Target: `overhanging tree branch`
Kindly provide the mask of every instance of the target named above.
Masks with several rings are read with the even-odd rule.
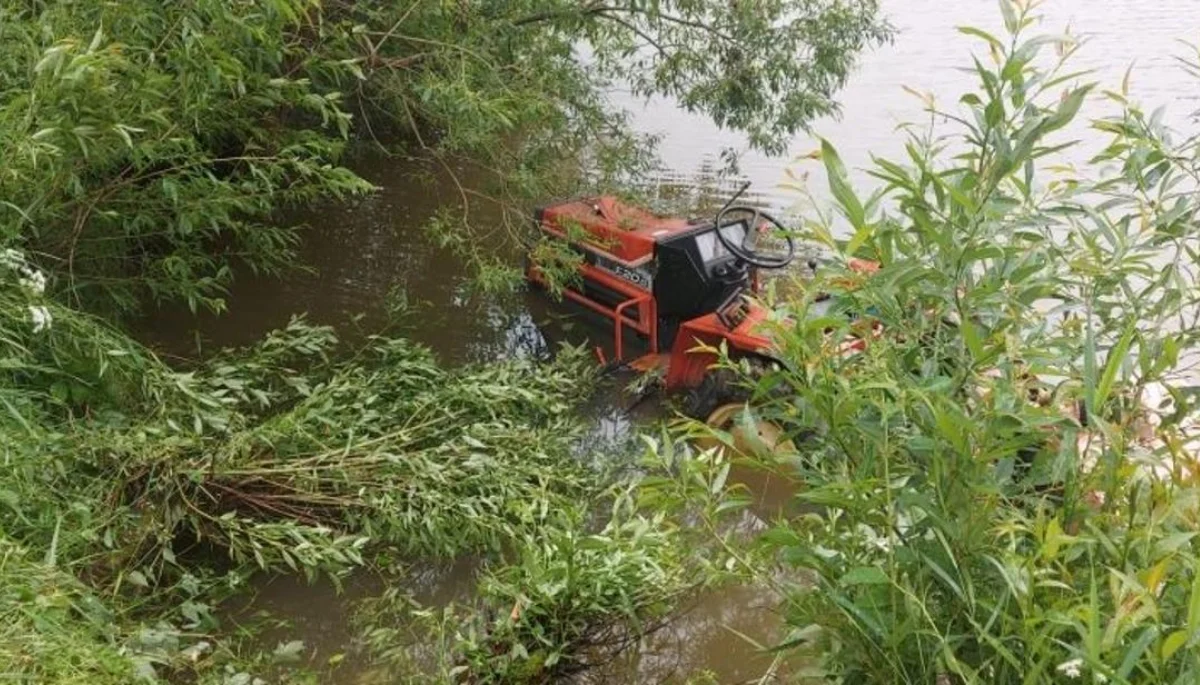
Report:
[[[513,26],[523,26],[543,22],[569,18],[580,18],[599,13],[611,8],[607,8],[598,1],[594,0],[576,9],[538,12],[513,21]]]
[[[655,48],[661,57],[666,58],[668,54],[664,46],[654,38],[633,24],[619,17],[604,13],[600,13],[599,16],[619,24],[623,26],[644,40],[648,44]]]
[[[597,3],[591,3],[575,10],[544,12],[526,16],[513,22],[513,26],[521,26],[548,21],[571,18],[603,17],[612,20],[614,13],[636,14],[678,25],[701,30],[729,42],[736,42],[734,37],[706,23],[638,7],[626,6],[601,5]],[[620,21],[628,28],[633,28],[628,21]],[[645,38],[644,31],[637,32]]]

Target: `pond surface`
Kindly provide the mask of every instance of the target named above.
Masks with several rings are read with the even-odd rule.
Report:
[[[861,170],[870,165],[872,155],[888,158],[903,157],[905,137],[898,124],[929,121],[921,101],[904,89],[933,94],[940,107],[953,111],[960,96],[977,88],[975,75],[964,71],[973,51],[988,63],[982,41],[960,33],[956,27],[974,26],[1003,37],[1004,31],[997,0],[881,0],[886,15],[899,32],[894,41],[867,54],[839,96],[841,117],[815,121],[811,134],[798,135],[781,158],[770,157],[748,150],[744,136],[715,126],[710,120],[683,112],[662,100],[641,101],[616,91],[612,99],[634,113],[634,125],[643,132],[663,135],[661,153],[666,165],[660,181],[682,184],[722,166],[718,156],[723,147],[741,151],[740,170],[769,204],[788,209],[798,202],[796,192],[779,187],[789,167],[799,173],[811,171],[814,194],[825,195],[818,162],[794,160],[819,148],[820,137],[832,141],[858,183],[872,183]],[[1188,44],[1200,44],[1200,6],[1193,0],[1044,0],[1037,11],[1045,20],[1028,35],[1070,33],[1086,42],[1071,63],[1070,71],[1091,70],[1080,82],[1096,81],[1104,89],[1117,90],[1130,66],[1130,97],[1150,111],[1164,105],[1168,124],[1187,125],[1200,107],[1200,80],[1187,75],[1175,59],[1196,54]],[[1113,110],[1098,99],[1085,107],[1080,117],[1105,115]],[[1069,132],[1083,138],[1087,127],[1082,123]]]
[[[345,205],[313,209],[298,218],[313,228],[306,233],[300,259],[313,270],[277,279],[240,275],[225,316],[196,316],[177,310],[156,312],[144,324],[147,337],[169,353],[187,356],[215,347],[249,343],[301,312],[316,322],[336,325],[347,335],[378,328],[401,293],[417,313],[401,331],[433,348],[446,364],[481,362],[514,355],[540,354],[561,339],[592,338],[592,344],[605,344],[609,337],[532,292],[501,300],[482,297],[471,290],[459,261],[423,240],[419,227],[441,208],[458,203],[458,191],[446,182],[422,183],[415,178],[420,167],[408,160],[366,153],[352,163],[359,173],[382,188],[378,194]],[[812,135],[797,136],[786,157],[775,159],[747,151],[741,159],[741,174],[754,182],[758,200],[777,207],[792,207],[798,197],[778,187],[794,158],[815,149],[818,135],[835,142],[848,166],[862,170],[872,155],[895,156],[904,149],[897,123],[924,119],[921,103],[901,87],[933,92],[943,102],[952,103],[972,86],[970,75],[958,71],[976,45],[954,27],[967,24],[997,30],[1000,22],[995,0],[884,0],[885,11],[900,32],[894,43],[869,53],[842,94],[843,117],[815,123]],[[1074,33],[1090,37],[1076,64],[1096,70],[1092,78],[1115,89],[1132,63],[1131,93],[1150,108],[1168,106],[1168,121],[1185,123],[1200,104],[1200,85],[1175,66],[1174,57],[1188,52],[1180,40],[1200,41],[1198,0],[1047,0],[1045,31],[1059,31],[1070,24]],[[753,682],[770,664],[733,631],[767,642],[775,633],[774,599],[753,590],[738,589],[702,598],[695,610],[650,646],[640,663],[602,677],[606,682],[677,681],[682,674],[709,668],[721,683]],[[618,91],[613,100],[635,111],[635,125],[644,132],[663,134],[664,170],[652,183],[689,185],[716,165],[721,148],[745,149],[744,139],[662,101],[639,102]],[[347,599],[326,588],[283,581],[262,584],[257,607],[291,619],[294,625],[279,638],[306,640],[320,662],[348,648]],[[430,601],[449,599],[470,583],[473,565],[459,564],[428,576]],[[629,433],[631,421],[621,410],[622,397],[615,395],[595,409],[598,435],[616,440]],[[347,590],[349,597],[376,589],[367,583]]]

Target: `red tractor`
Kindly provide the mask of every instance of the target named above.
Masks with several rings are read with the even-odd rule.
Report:
[[[578,282],[564,289],[562,295],[613,322],[616,361],[625,363],[624,334],[630,329],[645,341],[650,353],[631,362],[639,370],[665,366],[665,388],[672,392],[691,390],[687,412],[703,419],[728,400],[721,374],[709,372],[718,360],[714,349],[724,346],[731,358],[750,358],[753,362],[773,363],[771,342],[764,325],[770,313],[749,296],[759,292],[761,270],[784,269],[796,258],[795,240],[778,219],[757,208],[734,204],[746,185],[710,220],[662,217],[609,196],[572,200],[537,210],[537,226],[547,235],[566,242],[584,258]],[[526,277],[535,284],[547,285],[547,276],[532,259]],[[777,231],[783,251],[769,252],[759,246],[764,237]]]
[[[746,452],[765,446],[774,451],[795,449],[776,426],[757,420],[748,434],[740,424],[744,403],[734,375],[716,366],[722,345],[732,359],[748,359],[751,366],[780,364],[766,323],[771,313],[750,296],[759,292],[761,270],[785,269],[795,258],[794,240],[778,219],[756,208],[733,204],[746,186],[710,220],[689,220],[659,216],[608,196],[569,201],[539,209],[535,218],[541,231],[570,245],[583,259],[577,284],[564,290],[563,295],[613,323],[616,361],[624,363],[624,334],[628,328],[645,340],[649,353],[629,363],[635,369],[665,368],[665,389],[672,392],[689,391],[684,412],[729,432],[736,450]],[[854,355],[883,330],[870,316],[859,319],[850,336],[831,349],[837,354]],[[776,254],[760,248],[763,237],[777,230],[785,250]],[[865,276],[879,271],[879,263],[851,259],[848,268]],[[535,284],[547,285],[547,276],[532,258],[526,276]],[[1029,400],[1042,404],[1041,391],[1034,391]],[[812,313],[822,315],[829,309],[823,305]]]

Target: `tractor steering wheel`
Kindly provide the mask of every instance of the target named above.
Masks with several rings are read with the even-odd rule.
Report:
[[[778,219],[759,209],[748,206],[728,206],[718,214],[715,221],[717,238],[728,252],[746,263],[764,269],[781,269],[789,265],[795,258],[795,242],[789,231]],[[764,220],[771,226],[783,233],[787,248],[786,253],[765,253],[757,251],[758,227]],[[726,216],[731,213],[751,214],[751,218],[747,225],[747,232],[739,246],[721,230]]]

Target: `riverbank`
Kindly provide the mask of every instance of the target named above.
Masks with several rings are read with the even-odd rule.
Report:
[[[748,460],[786,483],[783,497],[804,507],[768,508],[768,527],[735,477],[729,450],[697,450],[691,438],[714,433],[696,423],[642,432],[639,451],[605,450],[577,413],[596,380],[590,354],[576,350],[544,360],[545,331],[578,325],[486,298],[437,251],[392,245],[399,205],[371,205],[363,243],[315,242],[305,248],[340,265],[314,287],[233,293],[250,306],[210,339],[258,344],[221,352],[189,331],[161,339],[189,362],[172,366],[117,328],[79,308],[86,295],[124,307],[137,279],[106,286],[110,266],[143,268],[155,295],[217,306],[238,251],[195,235],[195,218],[220,204],[187,202],[199,188],[242,199],[231,178],[273,194],[289,169],[323,180],[288,198],[367,189],[347,168],[318,165],[341,150],[333,134],[300,155],[288,147],[264,160],[197,157],[165,169],[131,160],[132,127],[13,133],[24,162],[47,179],[14,189],[20,174],[0,177],[4,211],[24,243],[62,252],[7,247],[0,262],[1,415],[0,542],[0,665],[29,681],[122,683],[140,677],[241,685],[259,677],[304,680],[306,666],[329,676],[351,657],[379,678],[509,683],[621,677],[678,655],[665,677],[705,681],[684,645],[655,646],[674,627],[701,646],[746,608],[757,626],[765,612],[723,582],[756,581],[785,622],[761,676],[780,658],[813,655],[811,678],[860,682],[1023,683],[1030,679],[1192,683],[1200,672],[1196,391],[1181,380],[1199,347],[1197,139],[1171,133],[1120,84],[1093,84],[1064,65],[1081,43],[1065,36],[1037,37],[1029,2],[1002,3],[1003,35],[966,30],[986,57],[932,134],[915,128],[901,157],[876,162],[871,189],[857,188],[831,142],[818,157],[834,206],[806,220],[801,233],[832,256],[815,281],[779,297],[772,335],[785,363],[743,378],[752,395],[746,411],[795,437],[801,449]],[[223,630],[234,618],[216,610],[255,575],[351,582],[363,566],[385,578],[353,612],[353,651],[280,635],[278,648]],[[95,76],[34,84],[67,98],[76,82],[95,103],[130,51],[104,49],[104,35],[47,48],[32,74]],[[469,598],[418,607],[421,563],[472,563]],[[263,338],[263,328],[311,298],[350,335],[297,320]],[[214,211],[240,239],[280,240],[276,261],[297,253],[289,230],[256,232],[250,220]],[[1105,154],[1087,165],[1055,165],[1082,120]],[[827,353],[864,316],[878,332],[853,355]],[[681,611],[715,596],[719,621],[690,631]],[[838,317],[809,317],[815,292],[837,294]],[[480,364],[455,365],[410,338],[420,336]],[[380,292],[367,319],[355,321],[350,311],[363,292]],[[165,246],[152,240],[158,216],[173,216]],[[608,676],[613,655],[647,660]],[[842,268],[853,258],[881,264],[871,275]],[[277,210],[269,203],[236,205],[262,218]],[[465,20],[439,14],[425,17],[439,28]],[[433,240],[455,235],[440,214]],[[618,436],[627,418],[620,411],[606,420]],[[166,313],[154,330],[190,319]],[[572,19],[554,14],[509,27]],[[143,207],[127,191],[164,201]],[[348,222],[328,209],[328,228]]]

